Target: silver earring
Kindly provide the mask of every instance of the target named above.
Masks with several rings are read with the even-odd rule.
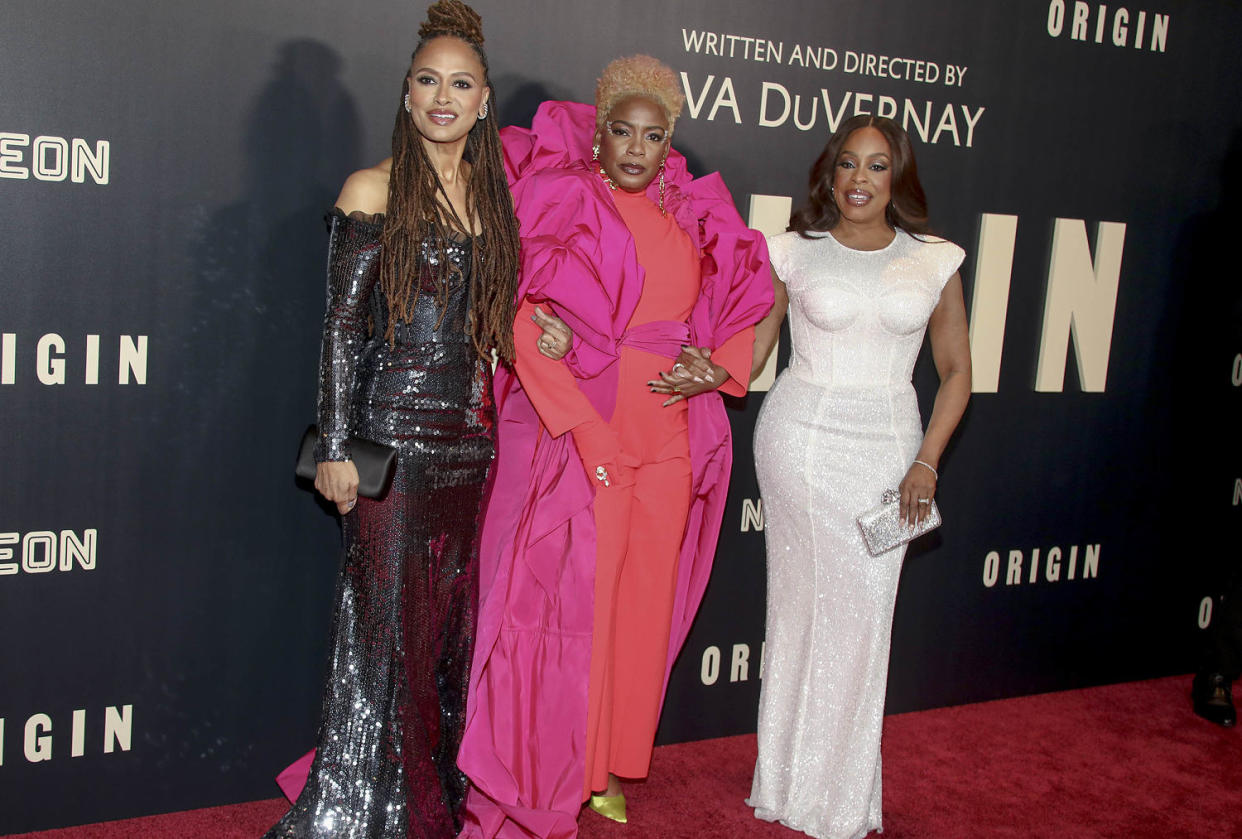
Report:
[[[488,112],[488,103],[484,103],[481,110],[479,114],[479,119],[486,119]]]
[[[597,161],[599,157],[600,147],[598,143],[593,145],[592,163]]]
[[[408,92],[404,94],[403,102],[405,111],[408,113],[411,112],[411,108],[409,98],[409,94]]]

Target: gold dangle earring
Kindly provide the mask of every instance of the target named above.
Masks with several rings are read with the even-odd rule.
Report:
[[[664,199],[665,197],[665,166],[666,158],[661,161],[659,177],[659,208],[663,216],[665,213]]]
[[[608,187],[611,191],[615,191],[619,188],[613,180],[607,173],[602,164],[599,164],[598,173],[604,180]],[[597,142],[593,147],[593,154],[591,162],[593,166],[598,162],[600,147]]]

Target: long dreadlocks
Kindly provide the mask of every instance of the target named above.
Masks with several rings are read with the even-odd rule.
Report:
[[[503,167],[494,89],[490,97],[491,115],[476,121],[467,136],[464,158],[473,168],[466,189],[466,219],[462,219],[453,211],[419,134],[404,106],[404,81],[392,138],[393,159],[382,242],[386,257],[381,267],[380,282],[390,304],[386,339],[393,342],[395,321],[408,318],[421,290],[419,273],[422,244],[429,230],[438,251],[436,293],[441,306],[446,305],[449,280],[458,271],[444,253],[450,239],[470,234],[478,222],[482,232],[471,249],[470,308],[466,328],[478,353],[487,357],[493,348],[504,361],[512,362],[514,355],[512,329],[515,316],[519,255],[518,227]],[[471,47],[483,65],[486,85],[491,90],[480,16],[461,0],[440,0],[428,8],[411,61],[429,40],[444,36],[457,37]]]

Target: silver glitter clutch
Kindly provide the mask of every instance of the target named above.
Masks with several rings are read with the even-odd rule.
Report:
[[[350,435],[349,440],[351,456],[359,475],[358,494],[364,497],[379,499],[385,495],[395,474],[397,449],[393,447]],[[295,469],[297,477],[312,481],[316,478],[316,464],[314,451],[318,436],[317,426],[311,425],[306,429],[300,444]]]
[[[930,501],[928,516],[920,523],[912,527],[899,520],[900,503],[900,495],[897,490],[887,489],[882,494],[881,504],[857,517],[857,521],[868,550],[872,556],[877,556],[928,532],[942,525],[941,514],[934,500]]]

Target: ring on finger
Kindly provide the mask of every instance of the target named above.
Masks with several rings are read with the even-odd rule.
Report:
[[[926,505],[930,504],[930,498],[919,498],[916,502],[921,505]]]

